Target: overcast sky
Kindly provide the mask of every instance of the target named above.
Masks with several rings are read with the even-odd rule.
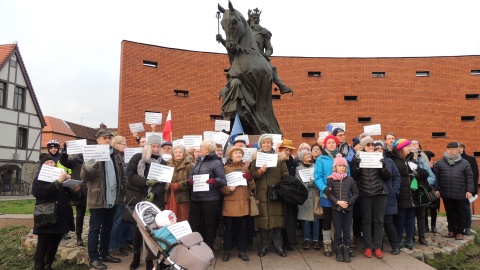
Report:
[[[151,1],[89,0],[75,1],[1,0],[0,5],[0,44],[18,42],[21,54],[44,115],[94,127],[103,122],[109,127],[117,127],[121,40],[125,40],[167,47],[201,51],[225,53],[225,49],[214,40],[217,30],[217,3],[228,9],[228,1],[201,0],[159,0]],[[425,56],[480,55],[479,19],[480,1],[435,1],[431,0],[375,1],[370,0],[318,1],[291,1],[239,0],[232,3],[247,18],[247,11],[256,7],[262,10],[261,24],[273,33],[272,41],[275,56],[340,57],[390,57]]]

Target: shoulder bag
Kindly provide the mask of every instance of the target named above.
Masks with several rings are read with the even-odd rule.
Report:
[[[34,211],[34,223],[36,228],[40,228],[55,224],[57,223],[57,202],[52,202],[54,203],[48,203],[36,205]]]

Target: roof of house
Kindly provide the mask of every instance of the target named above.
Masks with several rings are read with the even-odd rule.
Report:
[[[37,98],[29,77],[24,63],[22,58],[17,44],[0,44],[0,70],[10,61],[6,61],[14,54],[18,55],[17,56],[17,61],[22,72],[24,74],[27,86],[29,92],[41,123],[43,128],[46,124],[46,123]]]
[[[68,135],[75,137],[77,136],[63,120],[49,116],[44,116],[45,120],[47,124],[47,126],[43,128],[43,132],[51,132],[59,134]]]
[[[77,124],[71,122],[65,121],[66,123],[75,134],[76,134],[77,138],[87,139],[87,141],[95,142],[96,140],[95,135],[98,129],[92,128]]]

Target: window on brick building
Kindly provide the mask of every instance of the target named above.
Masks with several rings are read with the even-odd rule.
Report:
[[[480,158],[480,152],[473,152],[473,156],[477,158]]]
[[[480,99],[480,94],[466,94],[466,99],[469,100],[475,100]]]
[[[432,137],[435,138],[445,138],[447,134],[445,133],[447,132],[432,132]]]
[[[187,90],[174,90],[175,97],[176,96],[181,96],[188,97],[189,95],[189,91]]]
[[[419,77],[429,77],[430,73],[429,71],[416,71],[416,76]]]
[[[272,95],[272,100],[280,100],[281,99],[281,95],[273,94]]]
[[[471,75],[480,75],[480,70],[471,70]]]
[[[308,77],[321,77],[321,72],[319,71],[308,71]]]
[[[358,101],[358,96],[344,96],[344,101]]]
[[[223,120],[223,116],[221,115],[217,115],[211,114],[210,116],[210,120]]]
[[[474,116],[461,116],[461,121],[468,122],[472,122],[473,120],[473,123],[476,119],[476,117]]]
[[[303,138],[315,138],[315,133],[313,132],[303,132],[302,135]]]
[[[372,77],[377,78],[381,78],[386,77],[386,72],[372,72]]]
[[[158,66],[158,62],[153,61],[143,60],[143,66],[157,68]]]
[[[358,117],[358,122],[361,123],[367,123],[372,121],[372,117]]]

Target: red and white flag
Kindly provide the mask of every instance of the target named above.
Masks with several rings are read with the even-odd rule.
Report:
[[[171,112],[169,109],[168,115],[166,119],[166,121],[163,132],[163,137],[164,141],[172,142],[172,123],[171,116]]]

